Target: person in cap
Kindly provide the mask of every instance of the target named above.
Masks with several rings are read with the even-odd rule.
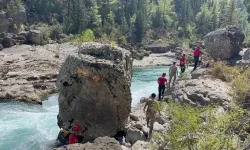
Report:
[[[163,98],[167,84],[167,82],[166,73],[163,73],[161,77],[159,77],[157,81],[159,86],[158,85],[158,89],[159,95],[158,93],[159,100]]]
[[[72,144],[79,143],[78,135],[81,128],[79,125],[74,125],[72,128],[72,129],[74,133],[70,134],[69,136],[69,140],[68,144]]]
[[[196,70],[200,59],[200,57],[202,53],[200,46],[197,46],[193,53],[194,57],[194,67],[193,71]]]
[[[156,100],[156,94],[154,93],[152,93],[149,99],[145,104],[144,108],[143,109],[146,114],[146,118],[147,126],[149,129],[149,133],[148,137],[151,137],[153,129],[153,127],[155,120],[155,116],[156,112],[154,110],[154,104],[156,103],[155,98]]]
[[[176,64],[175,60],[171,66],[170,65],[169,74],[169,87],[170,89],[170,85],[171,83],[173,77],[174,79],[172,83],[172,86],[174,86],[176,79],[176,78],[178,75],[178,69],[176,65]]]

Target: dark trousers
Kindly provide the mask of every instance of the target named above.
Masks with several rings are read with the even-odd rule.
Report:
[[[161,97],[164,96],[165,89],[165,85],[159,85],[158,90],[159,90],[159,94],[157,95],[159,95],[159,99],[163,98]]]
[[[199,56],[194,56],[194,69],[195,71],[197,67],[199,62]]]
[[[184,73],[185,71],[185,66],[186,68],[185,64],[181,64],[180,66],[181,68],[181,72]]]

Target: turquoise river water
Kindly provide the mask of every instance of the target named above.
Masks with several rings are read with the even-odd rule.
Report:
[[[48,150],[52,149],[51,145],[55,142],[59,129],[57,125],[58,103],[57,101],[58,97],[57,95],[53,95],[46,101],[44,101],[42,106],[38,105],[34,105],[17,102],[12,102],[2,101],[0,104],[0,150]],[[157,93],[157,84],[156,79],[164,72],[168,72],[168,67],[155,67],[153,68],[135,68],[133,72],[132,85],[131,84],[132,100],[133,98],[132,104],[133,108],[139,102],[141,97],[148,96],[153,92]]]

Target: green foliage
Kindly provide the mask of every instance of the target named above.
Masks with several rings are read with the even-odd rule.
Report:
[[[233,83],[234,87],[233,86],[234,90],[234,95],[235,95],[234,99],[235,99],[237,104],[246,108],[249,108],[250,104],[250,83],[249,85],[250,81],[250,69],[247,69],[245,72],[236,77],[236,78]]]
[[[77,38],[73,39],[72,42],[84,43],[85,42],[94,42],[95,41],[95,37],[94,33],[91,29],[87,29],[87,30],[78,35]]]
[[[198,150],[202,149],[209,150],[232,149],[239,149],[246,144],[241,141],[240,136],[248,137],[248,135],[245,131],[244,124],[245,123],[241,124],[241,120],[244,115],[244,111],[239,108],[233,108],[225,112],[219,113],[218,109],[213,109],[212,107],[200,108],[196,107],[186,104],[182,104],[175,102],[170,101],[168,109],[166,113],[172,118],[171,127],[166,134],[157,135],[155,138],[162,141],[166,141],[169,149],[178,150],[180,149],[185,150]]]
[[[228,66],[225,62],[217,62],[212,64],[213,66],[209,71],[210,74],[214,77],[222,80],[223,81],[231,82],[232,81],[241,73],[241,69],[237,67]]]
[[[10,15],[15,14],[20,11],[23,10],[24,10],[24,8],[22,4],[22,0],[9,0],[8,4],[7,5],[7,13]]]

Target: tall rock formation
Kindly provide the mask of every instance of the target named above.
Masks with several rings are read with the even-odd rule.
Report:
[[[216,31],[208,33],[205,37],[204,39],[205,41],[205,46],[210,56],[215,59],[219,58],[222,59],[228,59],[236,55],[238,55],[241,49],[240,47],[243,42],[245,37],[241,30],[238,27],[234,26],[228,26],[228,27],[220,29]]]
[[[131,107],[131,94],[130,90],[132,70],[132,59],[131,54],[127,50],[109,45],[105,45],[96,43],[87,43],[82,45],[77,53],[70,55],[62,65],[57,82],[57,87],[59,91],[59,108],[58,123],[59,127],[66,129],[71,130],[72,126],[76,124],[80,125],[81,127],[80,135],[83,136],[85,141],[93,140],[98,137],[107,136],[114,136],[124,125],[129,115]]]

